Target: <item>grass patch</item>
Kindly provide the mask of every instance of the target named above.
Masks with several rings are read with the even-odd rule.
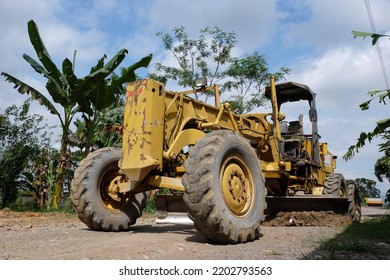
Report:
[[[152,214],[154,214],[156,211],[156,207],[154,197],[150,198],[148,198],[146,202],[146,206],[144,210],[143,208],[143,213]]]
[[[346,229],[345,232],[346,235],[351,238],[361,238],[373,240],[376,240],[390,244],[390,214],[385,216],[380,216],[376,218],[371,219],[359,224],[353,224]]]
[[[390,215],[386,215],[371,219],[359,224],[353,224],[345,228],[343,232],[335,237],[334,239],[323,241],[319,247],[308,258],[336,259],[390,259]]]

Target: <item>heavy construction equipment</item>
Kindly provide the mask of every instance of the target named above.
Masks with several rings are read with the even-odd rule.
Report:
[[[93,230],[116,231],[128,230],[142,214],[150,190],[167,189],[171,191],[155,200],[158,207],[170,212],[180,212],[184,209],[198,231],[210,241],[225,243],[240,243],[254,240],[260,236],[260,225],[267,214],[283,210],[332,210],[349,215],[354,222],[359,222],[361,215],[359,193],[354,181],[345,179],[342,174],[335,173],[336,158],[328,149],[327,143],[321,143],[318,131],[315,94],[307,85],[291,82],[276,85],[272,76],[264,94],[271,100],[272,112],[237,115],[226,102],[221,104],[218,85],[207,87],[203,79],[198,80],[193,90],[181,92],[173,92],[166,90],[164,85],[152,79],[141,80],[127,85],[123,130],[123,149],[105,148],[95,151],[82,161],[76,170],[71,188],[71,197],[80,219]],[[309,103],[309,116],[312,133],[303,133],[303,119],[287,122],[280,110],[284,103],[304,100]],[[211,105],[192,98],[191,93],[214,92],[215,104]]]
[[[367,205],[368,206],[383,207],[384,205],[384,203],[381,197],[380,196],[380,190],[374,187],[368,191],[368,197],[366,197],[364,198]]]
[[[383,207],[384,205],[383,200],[380,198],[376,198],[369,197],[365,198],[365,201],[367,205],[368,206]]]

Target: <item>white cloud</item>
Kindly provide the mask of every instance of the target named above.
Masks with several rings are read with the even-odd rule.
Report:
[[[371,31],[364,1],[349,0],[341,1],[336,0],[324,1],[307,0],[306,2],[312,14],[311,18],[307,21],[287,24],[284,28],[284,43],[292,47],[294,44],[305,45],[322,50],[331,49],[340,45],[354,44],[354,40],[351,34],[352,30],[365,31]],[[384,11],[390,10],[390,2],[385,0],[375,0],[371,5],[373,14],[378,31],[386,32],[389,28],[388,17]]]
[[[267,1],[245,0],[244,1],[220,0],[211,1],[205,0],[198,1],[184,0],[173,0],[171,1],[159,1],[152,5],[150,14],[151,24],[160,31],[169,32],[175,27],[184,26],[186,27],[190,35],[197,35],[201,28],[219,26],[226,32],[235,31],[238,35],[239,44],[238,45],[242,52],[250,52],[262,45],[269,39],[276,27],[276,23],[279,16],[278,12],[275,8],[275,1]]]
[[[346,162],[340,157],[347,152],[348,147],[356,143],[361,131],[367,132],[372,131],[376,125],[376,121],[388,117],[388,106],[379,104],[377,100],[372,102],[371,108],[367,111],[361,111],[358,105],[370,98],[365,94],[371,90],[385,88],[377,85],[383,85],[383,78],[375,49],[369,45],[361,49],[349,47],[343,47],[330,50],[318,57],[307,58],[300,62],[297,74],[289,76],[291,79],[309,85],[317,94],[317,107],[319,115],[319,132],[322,137],[322,141],[328,142],[330,150],[339,157],[337,171],[342,173],[349,178],[356,178],[363,177],[375,180],[374,171],[375,162],[381,155],[376,144],[380,143],[380,139],[375,139],[370,143],[368,142],[352,160]],[[377,185],[384,195],[388,187],[384,182]],[[389,50],[384,52],[386,61],[390,61]]]

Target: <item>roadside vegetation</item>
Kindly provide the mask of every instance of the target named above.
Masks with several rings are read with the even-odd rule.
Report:
[[[359,224],[352,224],[346,227],[344,231],[331,240],[324,240],[321,242],[319,247],[314,250],[311,255],[304,257],[307,259],[311,259],[348,260],[388,260],[390,257],[390,215],[384,215],[369,219]]]

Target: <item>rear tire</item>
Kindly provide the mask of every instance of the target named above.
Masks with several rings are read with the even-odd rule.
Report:
[[[181,183],[185,186],[184,201],[188,205],[189,216],[193,221],[196,229],[211,241],[223,243],[237,243],[250,241],[260,237],[260,224],[264,217],[264,211],[266,207],[265,196],[266,190],[263,176],[261,171],[260,162],[255,152],[246,139],[239,134],[228,130],[221,130],[211,132],[197,142],[195,146],[190,149],[189,157],[184,164],[186,171]]]
[[[359,192],[355,181],[351,180],[347,180],[348,192],[348,201],[349,205],[348,212],[349,217],[353,220],[351,221],[355,223],[360,223],[361,219],[361,204]]]
[[[332,174],[328,174],[325,179],[324,188],[324,194],[329,196],[336,197],[347,197],[348,195],[347,185],[343,175],[338,173],[334,173]]]
[[[82,160],[79,166],[75,171],[71,186],[71,198],[74,206],[78,214],[79,219],[92,229],[106,231],[121,231],[128,230],[131,225],[135,224],[137,218],[142,215],[142,211],[146,205],[147,194],[145,192],[139,193],[121,194],[121,201],[117,201],[111,198],[108,194],[108,187],[112,181],[118,176],[119,172],[118,162],[121,157],[121,149],[115,148],[103,148],[89,154],[86,158]]]

